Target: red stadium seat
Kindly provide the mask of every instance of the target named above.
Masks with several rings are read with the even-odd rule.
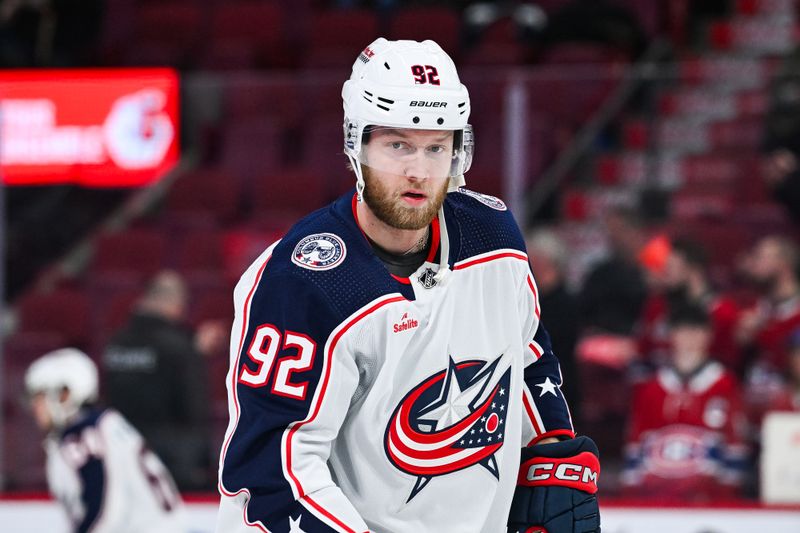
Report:
[[[58,289],[51,292],[42,292],[34,291],[26,293],[18,300],[17,306],[20,322],[20,331],[27,332],[46,332],[57,333],[70,345],[78,347],[85,347],[91,336],[89,300],[84,293],[73,289]]]
[[[282,145],[284,138],[281,127],[268,117],[260,116],[254,116],[228,125],[223,132],[224,136],[220,163],[223,169],[244,180],[245,184],[260,176],[274,171],[280,167],[282,156]]]
[[[457,11],[444,7],[411,7],[397,11],[392,17],[389,24],[389,34],[391,39],[407,39],[421,41],[428,39],[433,39],[452,57],[456,56],[460,46],[461,19]]]
[[[271,213],[292,212],[305,213],[322,207],[326,199],[327,184],[323,176],[312,170],[301,168],[299,169],[286,169],[276,174],[267,175],[257,180],[254,189],[254,206],[256,213],[273,212]]]
[[[202,34],[205,23],[204,11],[199,4],[172,1],[141,5],[136,8],[132,44],[128,46],[126,55],[130,63],[160,65],[167,64],[180,66],[189,60],[198,44],[198,36]]]
[[[310,23],[308,49],[306,53],[305,65],[311,67],[349,67],[355,60],[362,49],[380,35],[377,15],[374,11],[366,10],[331,10],[314,13]]]
[[[222,255],[222,235],[220,231],[206,230],[202,230],[189,233],[177,243],[178,253],[176,265],[178,270],[187,277],[200,275],[219,278],[224,269],[224,263]]]
[[[238,1],[219,3],[213,11],[211,29],[211,42],[209,48],[209,56],[213,57],[216,49],[249,48],[254,51],[259,65],[281,67],[291,66],[296,60],[296,54],[288,47],[285,31],[287,21],[282,2],[274,1],[238,0]]]
[[[224,171],[206,168],[197,170],[179,177],[173,184],[168,194],[167,208],[170,214],[187,217],[210,217],[217,222],[229,221],[237,215],[237,209],[240,199],[240,185],[239,181]]]
[[[225,120],[231,122],[235,122],[255,116],[269,116],[271,121],[279,123],[285,127],[300,125],[304,110],[308,107],[310,102],[302,96],[302,91],[298,91],[297,83],[270,80],[264,81],[260,79],[248,79],[242,82],[234,81],[225,84],[224,102]]]
[[[164,235],[153,230],[143,230],[131,230],[123,232],[102,234],[95,243],[95,250],[90,269],[90,277],[99,276],[111,281],[115,278],[119,280],[126,278],[133,281],[142,280],[152,275],[164,265],[166,242]]]

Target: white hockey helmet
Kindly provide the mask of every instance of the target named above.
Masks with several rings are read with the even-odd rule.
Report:
[[[26,371],[25,378],[26,391],[30,397],[40,393],[44,394],[46,405],[55,426],[62,427],[78,412],[83,405],[96,400],[98,396],[98,371],[93,361],[82,351],[72,348],[64,348],[47,353],[33,362]],[[62,393],[65,389],[69,391],[68,397],[62,402]]]
[[[379,37],[361,52],[353,65],[351,77],[344,84],[342,92],[344,112],[344,150],[350,161],[356,174],[359,200],[364,186],[361,164],[368,165],[363,148],[367,138],[366,133],[377,127],[399,129],[440,130],[453,132],[453,144],[451,158],[444,171],[450,179],[450,191],[464,185],[464,174],[470,168],[474,146],[472,128],[468,121],[471,109],[468,91],[460,81],[454,62],[439,45],[430,39],[422,42],[402,40],[393,42]]]

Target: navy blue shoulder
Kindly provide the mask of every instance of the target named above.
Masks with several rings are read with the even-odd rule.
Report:
[[[106,413],[107,409],[92,407],[86,409],[81,412],[81,416],[74,422],[63,430],[61,435],[62,439],[67,437],[70,435],[79,435],[85,428],[96,426],[101,416]]]
[[[344,319],[368,303],[384,295],[397,292],[396,285],[370,247],[368,241],[356,224],[352,211],[352,195],[345,195],[330,205],[314,212],[302,219],[292,227],[276,246],[266,267],[260,285],[280,282],[282,290],[294,291],[299,294],[316,293],[326,300],[339,319]]]
[[[515,220],[503,201],[495,197],[460,188],[457,192],[448,193],[445,205],[445,212],[452,250],[455,256],[451,262],[462,261],[471,257],[501,249],[511,249],[525,252],[524,240]]]

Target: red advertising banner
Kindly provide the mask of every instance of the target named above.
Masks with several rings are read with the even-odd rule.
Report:
[[[30,185],[71,183],[91,187],[124,187],[145,185],[156,181],[175,165],[179,156],[178,133],[178,76],[171,69],[97,69],[93,70],[48,70],[0,72],[0,174],[4,183],[10,185]]]

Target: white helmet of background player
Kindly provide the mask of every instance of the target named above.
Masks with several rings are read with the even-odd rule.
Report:
[[[363,166],[370,166],[363,148],[369,137],[369,132],[379,127],[399,129],[442,130],[455,132],[451,164],[442,166],[450,179],[449,189],[453,190],[464,185],[464,173],[470,168],[474,146],[472,129],[468,122],[470,111],[470,102],[467,89],[460,81],[453,61],[435,41],[391,41],[379,38],[363,50],[353,65],[351,77],[344,84],[342,92],[344,112],[344,149],[356,174],[359,201],[364,187]]]
[[[76,415],[83,405],[95,401],[98,395],[98,374],[97,367],[89,357],[81,351],[73,348],[64,348],[45,354],[30,365],[25,374],[25,387],[30,398],[42,393],[53,425],[57,428],[63,427]]]

